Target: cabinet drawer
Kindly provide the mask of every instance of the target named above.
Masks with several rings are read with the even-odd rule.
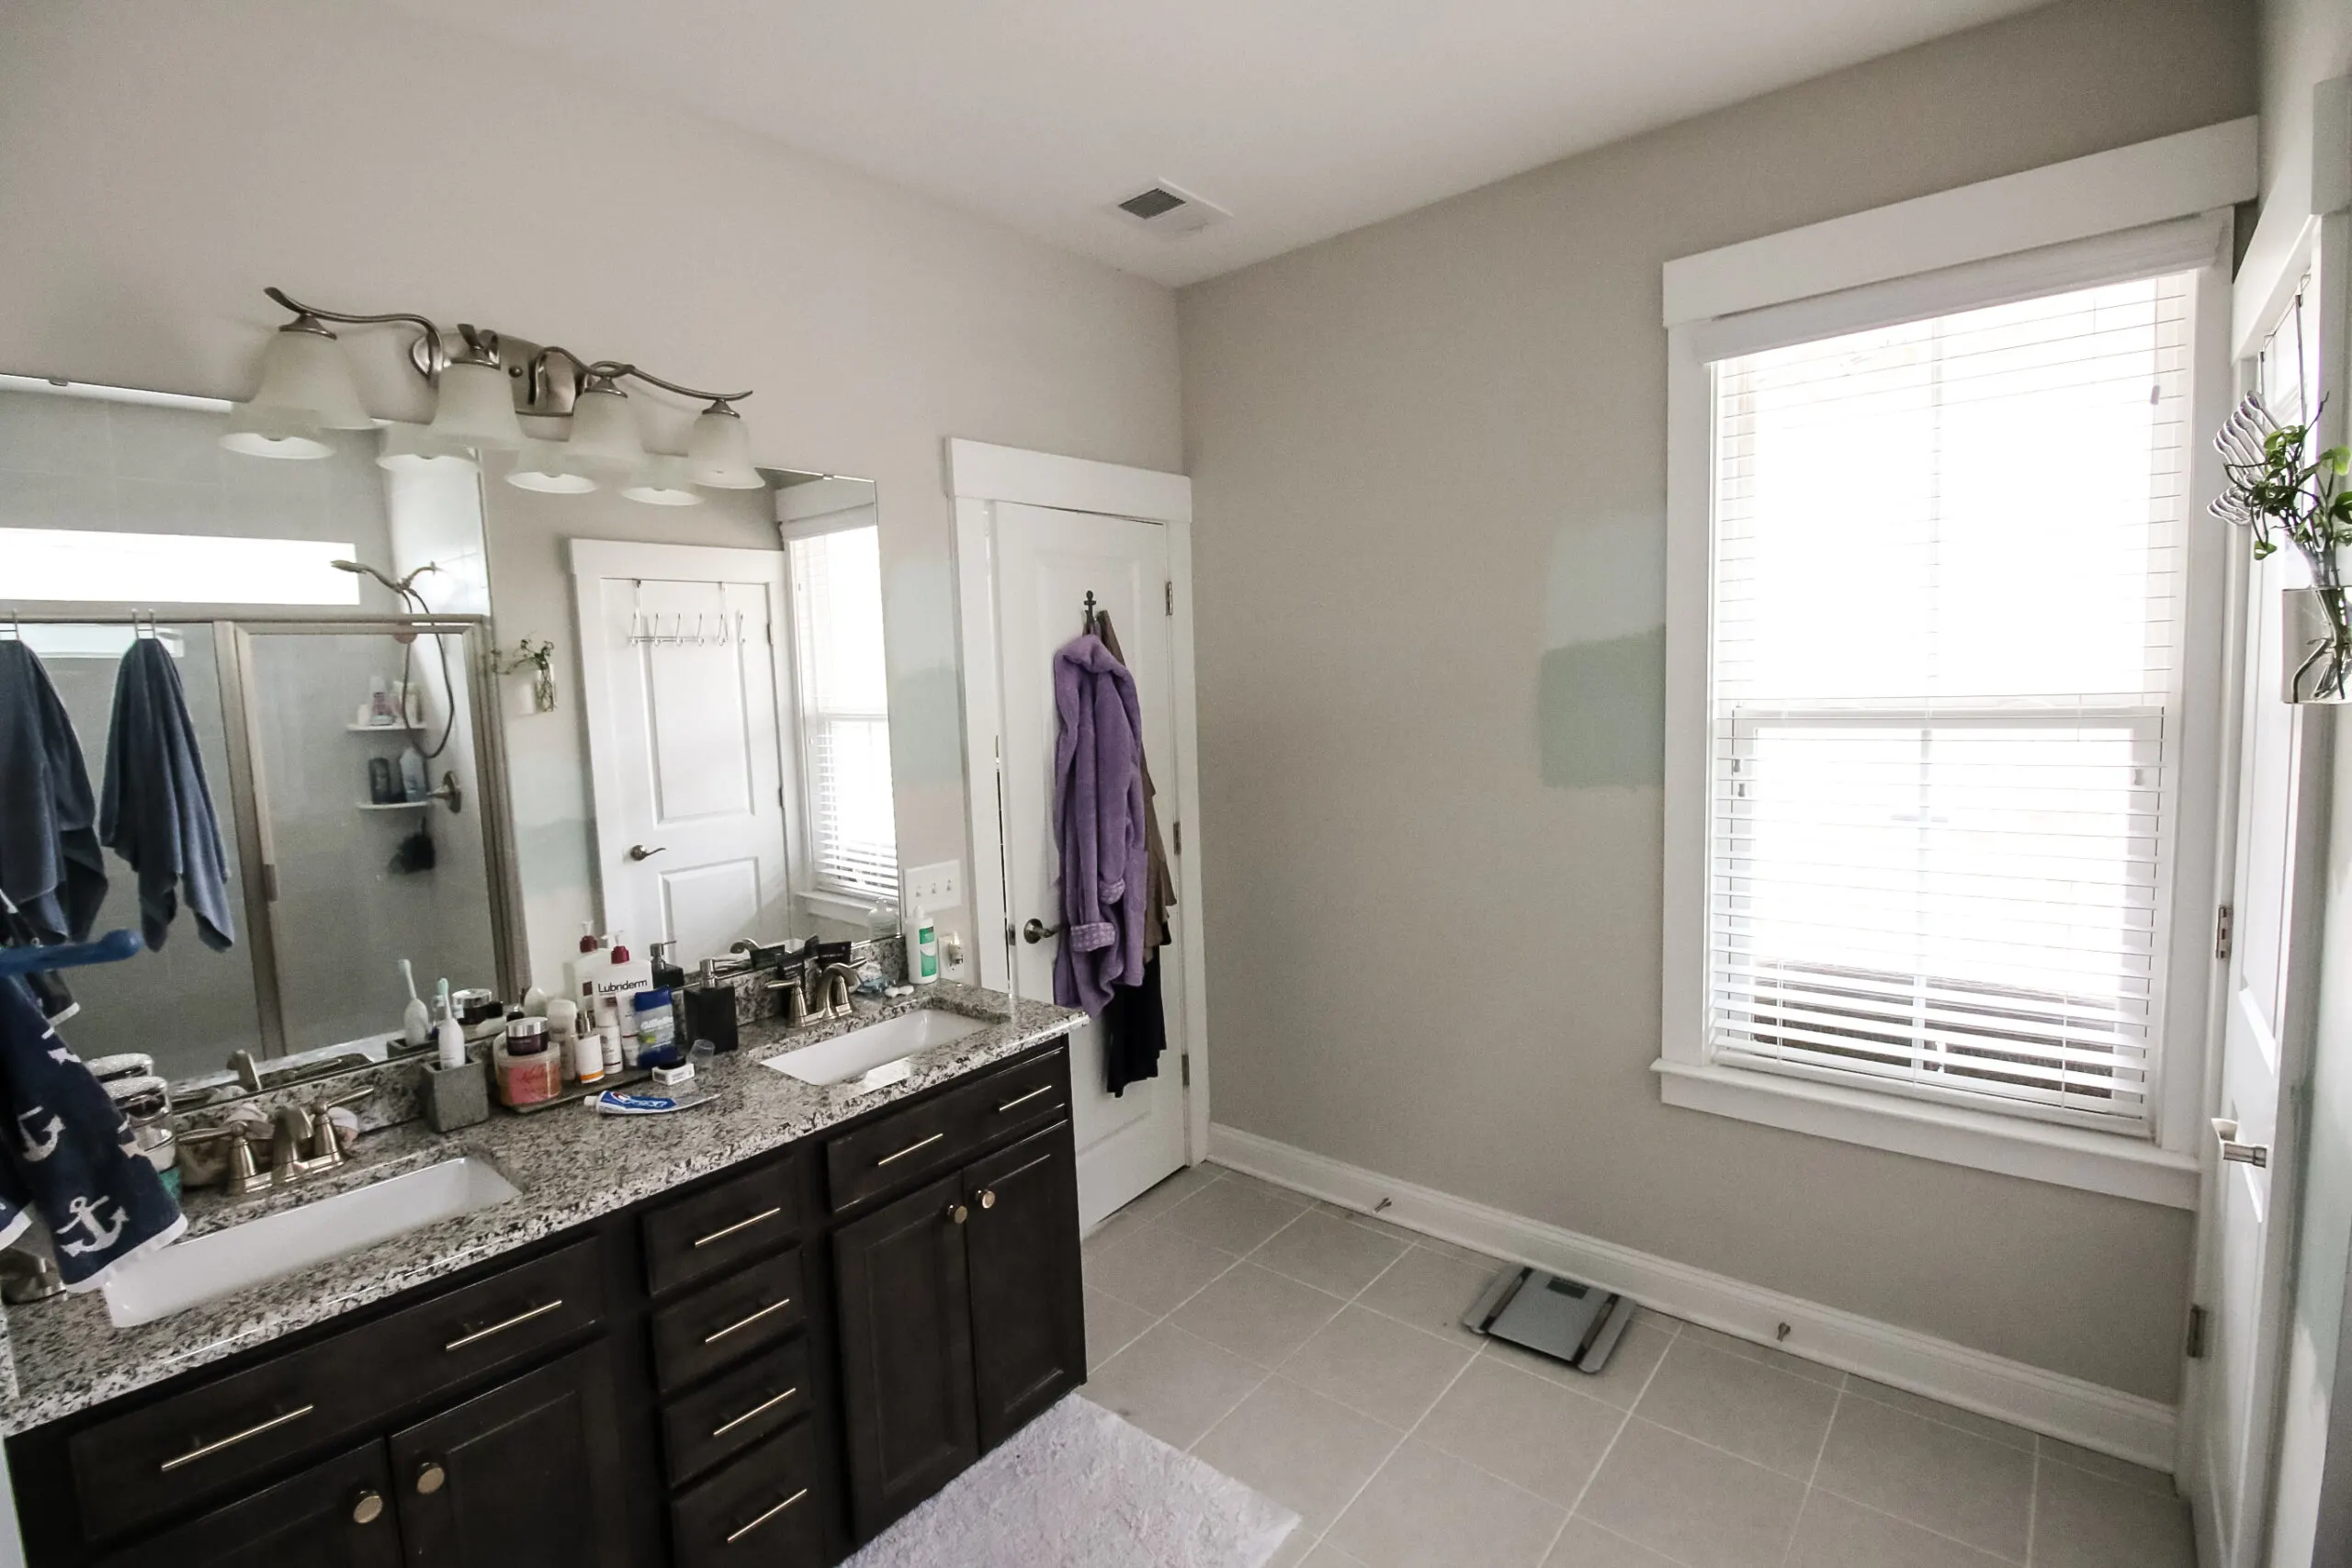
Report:
[[[797,1337],[735,1368],[730,1374],[670,1403],[662,1412],[667,1474],[673,1486],[690,1479],[728,1457],[784,1428],[810,1409],[812,1401],[807,1338]]]
[[[1057,1046],[1037,1057],[1011,1067],[997,1069],[830,1141],[826,1148],[829,1199],[835,1212],[965,1160],[972,1151],[1018,1129],[1049,1123],[1067,1111],[1067,1049]]]
[[[603,1315],[598,1244],[591,1238],[259,1365],[185,1392],[76,1434],[67,1445],[85,1527],[95,1540],[112,1539],[196,1499],[214,1494],[421,1398],[473,1382],[537,1353],[599,1322]]]
[[[736,1568],[746,1563],[763,1568],[822,1568],[824,1510],[813,1438],[814,1422],[805,1420],[727,1465],[715,1475],[681,1494],[673,1505],[673,1557],[678,1568]]]
[[[685,1386],[707,1374],[785,1338],[806,1319],[800,1252],[796,1248],[762,1262],[660,1309],[653,1316],[652,1328],[658,1383],[664,1393]]]
[[[648,1212],[641,1223],[649,1291],[656,1294],[697,1279],[725,1271],[795,1238],[801,1227],[796,1161],[780,1159],[695,1195]]]

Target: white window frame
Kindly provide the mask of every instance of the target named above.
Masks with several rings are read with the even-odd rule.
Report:
[[[786,635],[789,637],[791,679],[785,719],[799,785],[794,797],[793,869],[798,903],[815,916],[851,924],[865,924],[874,908],[896,908],[898,894],[871,896],[820,882],[817,868],[818,822],[801,654],[801,588],[791,569],[791,543],[858,528],[878,528],[878,512],[869,482],[820,480],[804,489],[824,488],[820,496],[811,498],[820,507],[835,499],[842,504],[778,522],[778,536],[786,558]],[[836,488],[837,483],[856,486],[855,491]],[[890,716],[887,710],[877,716],[887,723]]]
[[[2232,698],[2223,677],[2226,532],[2204,513],[2222,476],[2207,439],[2192,435],[2181,659],[2169,704],[2180,717],[2178,786],[2161,908],[2166,919],[2161,1020],[2146,1131],[2107,1131],[1713,1060],[1706,1040],[1707,887],[1712,735],[1713,363],[1736,354],[2156,273],[2196,273],[2190,312],[2192,431],[2214,430],[2233,400],[2230,325],[2231,205],[2256,195],[2254,120],[2226,123],[1670,262],[1665,270],[1668,409],[1664,940],[1658,1077],[1664,1103],[1949,1163],[2186,1209],[2197,1207],[2213,987],[2212,925],[2226,841],[2221,807]]]

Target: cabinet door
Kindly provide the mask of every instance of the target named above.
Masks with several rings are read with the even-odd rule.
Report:
[[[1084,1380],[1086,1366],[1075,1165],[1070,1124],[1066,1121],[967,1168],[964,1178],[969,1218],[967,1239],[978,1428],[982,1448],[992,1448]]]
[[[98,1568],[221,1568],[255,1563],[300,1564],[303,1568],[401,1568],[401,1544],[390,1503],[391,1480],[384,1443],[376,1441],[336,1457],[148,1540],[104,1557]]]
[[[614,1505],[623,1487],[642,1480],[621,1474],[608,1348],[601,1341],[397,1433],[389,1441],[408,1562],[417,1568],[514,1568],[523,1563],[574,1563],[622,1568],[623,1530]]]
[[[859,1540],[868,1539],[945,1483],[977,1458],[969,1314],[961,1177],[943,1179],[834,1233],[843,1398],[854,1525]]]

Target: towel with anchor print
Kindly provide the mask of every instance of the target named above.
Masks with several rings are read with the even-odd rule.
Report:
[[[0,976],[0,1110],[7,1122],[0,1136],[0,1246],[15,1241],[36,1214],[49,1228],[64,1286],[74,1292],[96,1289],[117,1263],[177,1238],[186,1222],[153,1165],[138,1149],[130,1123],[85,1066],[51,1028],[21,979]]]

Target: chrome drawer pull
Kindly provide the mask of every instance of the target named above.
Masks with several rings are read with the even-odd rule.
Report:
[[[887,1166],[944,1139],[946,1134],[941,1131],[877,1161],[877,1168]]]
[[[565,1304],[561,1297],[547,1303],[528,1309],[517,1315],[458,1337],[445,1344],[445,1353],[453,1352],[560,1309]]]
[[[716,1438],[797,1395],[798,1392],[797,1384],[715,1428],[709,1436]]]
[[[306,1404],[297,1409],[276,1416],[221,1439],[201,1445],[175,1458],[163,1461],[158,1469],[160,1473],[169,1473],[189,1464],[211,1456],[244,1441],[285,1426],[312,1413],[315,1405]]]
[[[1007,1112],[1015,1108],[1051,1092],[1056,1086],[1050,1083],[995,1107],[999,1113]]]
[[[779,1215],[782,1212],[781,1206],[775,1206],[748,1218],[696,1239],[692,1245],[695,1248],[716,1242]]]
[[[779,1503],[727,1536],[723,1544],[732,1544],[804,1498],[808,1494],[806,1487]]]
[[[703,1343],[708,1346],[791,1304],[792,1298],[787,1296],[775,1303],[759,1309],[749,1315],[704,1337]]]

